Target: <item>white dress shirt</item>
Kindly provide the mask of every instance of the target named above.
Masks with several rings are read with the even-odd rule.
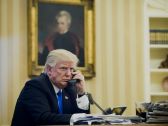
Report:
[[[78,94],[76,100],[78,108],[85,110],[88,110],[89,108],[89,100],[86,94],[82,95],[84,96],[78,97]],[[60,91],[58,90],[61,90],[62,93],[62,89],[59,89],[58,87],[53,84],[52,84],[55,92],[56,94]]]

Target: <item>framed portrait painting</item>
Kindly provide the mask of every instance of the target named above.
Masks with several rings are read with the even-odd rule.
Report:
[[[95,55],[94,50],[95,52],[94,31],[94,0],[29,0],[28,3],[28,58],[29,66],[28,70],[30,76],[35,76],[40,74],[44,69],[46,58],[49,52],[55,49],[65,49],[75,54],[79,59],[78,69],[84,74],[84,76],[89,78],[95,76]]]

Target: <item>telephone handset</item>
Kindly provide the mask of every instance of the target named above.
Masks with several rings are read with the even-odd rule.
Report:
[[[79,82],[80,82],[80,79],[74,79],[72,78],[76,75],[73,75],[71,80],[68,81],[68,83],[74,84],[74,85]],[[76,71],[75,69],[74,72]]]
[[[78,79],[72,79],[68,81],[70,83],[75,84],[81,81]]]

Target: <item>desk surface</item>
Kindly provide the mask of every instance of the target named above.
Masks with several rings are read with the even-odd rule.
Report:
[[[105,125],[106,126],[168,126],[168,124],[148,124],[144,123],[141,123],[137,124],[119,124]],[[76,126],[90,126],[88,125],[73,125]],[[102,126],[100,125],[91,125],[94,126]],[[63,126],[69,126],[67,125],[60,125]],[[52,126],[50,125],[45,125],[46,126]],[[51,125],[54,126],[59,126],[57,125]],[[43,125],[43,126],[44,126],[44,125]]]
[[[149,124],[141,123],[139,124],[118,124],[106,125],[107,126],[168,126],[168,124]],[[93,125],[96,126],[101,126],[99,125]]]
[[[138,124],[127,124],[121,125],[123,124],[116,125],[118,124],[112,126],[168,126],[168,124],[148,124],[144,123],[140,123]]]

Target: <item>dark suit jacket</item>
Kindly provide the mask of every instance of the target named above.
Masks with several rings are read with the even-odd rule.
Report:
[[[89,113],[89,110],[87,111],[82,110],[77,107],[76,98],[76,93],[73,87],[71,86],[66,87],[68,88],[63,89],[63,113],[65,114],[59,114],[58,111],[58,107],[56,94],[52,85],[47,75],[43,73],[40,76],[33,79],[27,82],[26,83],[22,91],[21,92],[19,97],[17,101],[11,125],[14,126],[26,126],[41,125],[46,124],[50,125],[55,124],[69,124],[70,119],[72,114],[77,113]]]

